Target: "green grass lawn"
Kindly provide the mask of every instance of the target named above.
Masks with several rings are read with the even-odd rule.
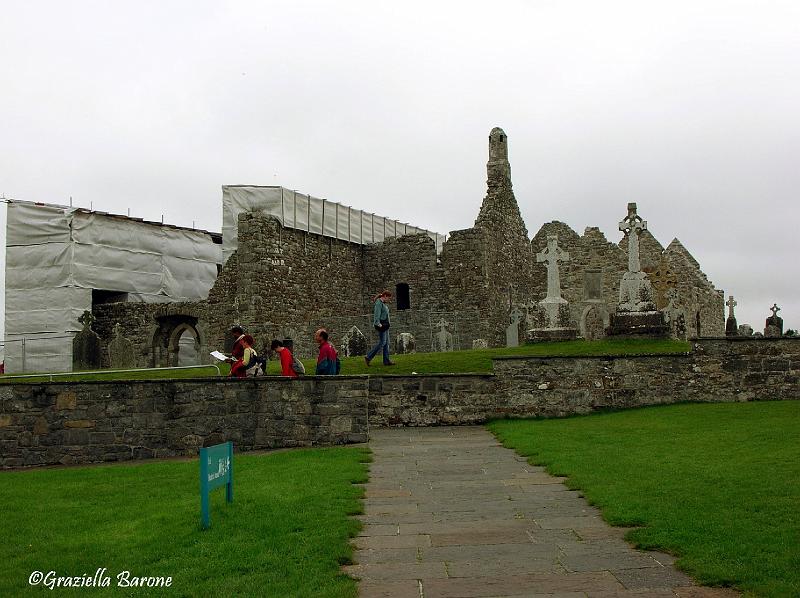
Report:
[[[368,368],[363,357],[342,358],[341,375],[367,374],[374,375],[394,374],[461,373],[487,373],[492,371],[492,358],[500,356],[588,356],[666,354],[684,353],[690,351],[690,343],[675,340],[631,339],[605,339],[596,341],[577,340],[573,341],[538,343],[512,348],[479,349],[449,352],[418,353],[392,356],[395,366],[383,366],[379,355]],[[77,374],[55,378],[60,381],[103,380],[125,380],[216,376],[216,369],[207,367],[194,369],[162,371],[143,370],[133,373]],[[17,379],[0,377],[0,383],[46,381],[48,378],[36,377]],[[271,359],[266,372],[270,375],[280,375],[280,366],[277,360]],[[316,359],[303,359],[308,375],[315,373]],[[228,374],[230,368],[228,364],[218,363],[223,376]]]
[[[199,471],[198,460],[153,462],[141,464],[52,469],[0,473],[0,504],[2,508],[2,541],[0,545],[0,596],[14,596],[30,590],[27,580],[33,571],[54,571],[63,576],[93,575],[97,568],[106,567],[115,587],[117,574],[125,569],[135,576],[172,576],[171,594],[193,596],[357,596],[356,582],[340,574],[339,565],[350,560],[351,550],[347,540],[358,531],[360,523],[347,515],[360,513],[362,488],[352,483],[366,481],[367,450],[358,448],[303,449],[259,455],[237,454],[234,459],[234,502],[226,505],[224,487],[212,492],[210,530],[200,530]],[[89,588],[72,589],[81,596],[100,593]],[[147,590],[127,589],[134,595],[148,594]],[[148,591],[163,594],[165,589]]]
[[[569,476],[568,486],[581,490],[590,502],[601,507],[604,517],[614,525],[643,526],[628,533],[628,539],[640,547],[667,551],[679,556],[678,566],[706,585],[733,585],[755,596],[800,596],[800,401],[721,404],[685,404],[551,420],[508,420],[491,422],[490,428],[503,442],[555,474]]]

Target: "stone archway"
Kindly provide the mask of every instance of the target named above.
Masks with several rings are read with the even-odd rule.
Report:
[[[170,335],[168,343],[169,360],[170,366],[199,365],[201,341],[199,332],[195,326],[189,323],[184,322],[176,326]]]
[[[181,346],[187,347],[187,340],[191,347],[197,365],[204,363],[204,355],[205,339],[196,317],[183,314],[171,314],[155,318],[158,323],[153,332],[152,340],[151,363],[152,367],[175,367],[182,364],[180,354]]]

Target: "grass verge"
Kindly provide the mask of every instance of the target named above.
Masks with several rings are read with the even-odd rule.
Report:
[[[117,574],[126,569],[133,576],[172,576],[171,593],[188,596],[309,596],[356,597],[356,583],[339,572],[339,565],[352,557],[348,539],[358,531],[360,523],[347,515],[360,513],[362,489],[352,484],[366,482],[369,451],[358,448],[303,449],[259,455],[236,454],[234,462],[234,502],[226,505],[224,487],[212,492],[210,529],[202,531],[199,524],[199,466],[195,460],[0,473],[0,500],[3,516],[3,541],[0,545],[0,596],[14,596],[30,590],[28,579],[32,571],[54,571],[63,576],[93,575],[98,568],[106,567],[114,589]],[[133,589],[137,595],[163,594],[165,590]],[[81,596],[104,592],[89,588],[79,588]]]
[[[663,550],[679,556],[678,566],[706,585],[733,585],[755,596],[800,596],[800,401],[733,404],[686,404],[551,420],[508,420],[492,422],[489,427],[504,444],[557,475],[566,475],[571,488],[580,489],[590,502],[602,508],[603,516],[613,525],[642,526],[628,533],[627,538],[641,548]]]

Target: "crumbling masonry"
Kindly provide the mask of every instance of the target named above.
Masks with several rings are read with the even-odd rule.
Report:
[[[598,228],[588,227],[581,236],[561,221],[544,224],[530,241],[512,187],[507,135],[497,127],[490,132],[486,194],[473,228],[451,232],[439,253],[430,235],[418,234],[396,237],[374,244],[358,244],[283,226],[278,218],[253,210],[238,216],[238,249],[228,258],[206,300],[182,303],[105,303],[94,306],[95,329],[107,346],[114,337],[114,325],[120,323],[119,334],[133,343],[137,366],[177,365],[180,337],[187,332],[194,336],[197,350],[204,361],[210,349],[227,347],[226,330],[236,322],[248,328],[264,351],[271,338],[290,339],[300,356],[313,354],[312,335],[316,327],[327,327],[335,344],[356,327],[371,339],[371,298],[383,288],[393,290],[392,334],[411,333],[415,338],[417,351],[443,350],[505,345],[511,310],[522,310],[519,339],[542,322],[538,303],[547,293],[546,265],[536,262],[535,255],[546,247],[548,235],[558,235],[558,246],[569,252],[570,261],[560,264],[561,294],[569,302],[572,325],[585,339],[601,337],[618,302],[620,281],[627,268],[626,237],[618,245],[608,241]],[[641,263],[655,291],[656,307],[666,313],[674,336],[724,336],[724,298],[703,273],[698,263],[676,238],[665,248],[646,230],[640,234]]]

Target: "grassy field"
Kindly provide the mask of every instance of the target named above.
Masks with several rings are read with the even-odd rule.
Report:
[[[27,582],[32,571],[55,571],[62,576],[93,576],[98,568],[107,567],[113,590],[117,582],[116,575],[127,569],[134,576],[172,576],[170,590],[127,589],[132,595],[171,594],[191,596],[307,596],[356,597],[357,583],[339,573],[339,563],[348,562],[352,552],[347,539],[358,531],[359,522],[347,516],[360,512],[361,488],[352,483],[366,481],[367,449],[354,448],[300,450],[258,455],[236,455],[234,461],[234,502],[226,505],[224,487],[212,492],[210,530],[199,529],[199,468],[197,460],[12,472],[0,472],[0,503],[2,507],[2,541],[0,545],[0,596],[15,596],[31,590]],[[102,593],[87,587],[71,591],[82,596]]]
[[[379,355],[368,368],[363,357],[341,358],[342,364],[341,374],[365,374],[376,375],[391,374],[462,373],[486,373],[492,371],[492,358],[497,356],[516,355],[549,356],[594,356],[617,355],[666,354],[684,353],[690,351],[690,344],[685,341],[641,339],[607,339],[596,341],[572,341],[531,344],[513,348],[482,349],[448,352],[420,353],[392,356],[395,366],[383,366]],[[60,381],[101,380],[124,380],[216,376],[216,369],[207,367],[193,369],[161,371],[144,370],[132,373],[76,374],[55,378]],[[21,379],[5,378],[0,375],[0,383],[47,381],[47,379],[39,376]],[[267,369],[268,375],[280,375],[280,367],[277,360],[270,360]],[[315,359],[304,359],[307,374],[313,374],[316,363]],[[219,363],[222,375],[228,375],[229,364]]]
[[[733,585],[754,596],[800,596],[800,401],[733,404],[685,404],[554,420],[509,420],[492,422],[490,428],[506,446],[512,447],[533,462],[546,465],[550,473],[569,476],[568,486],[581,490],[590,501],[600,507],[605,518],[614,525],[643,526],[628,533],[628,539],[643,548],[663,550],[680,556],[678,566],[706,585]]]

